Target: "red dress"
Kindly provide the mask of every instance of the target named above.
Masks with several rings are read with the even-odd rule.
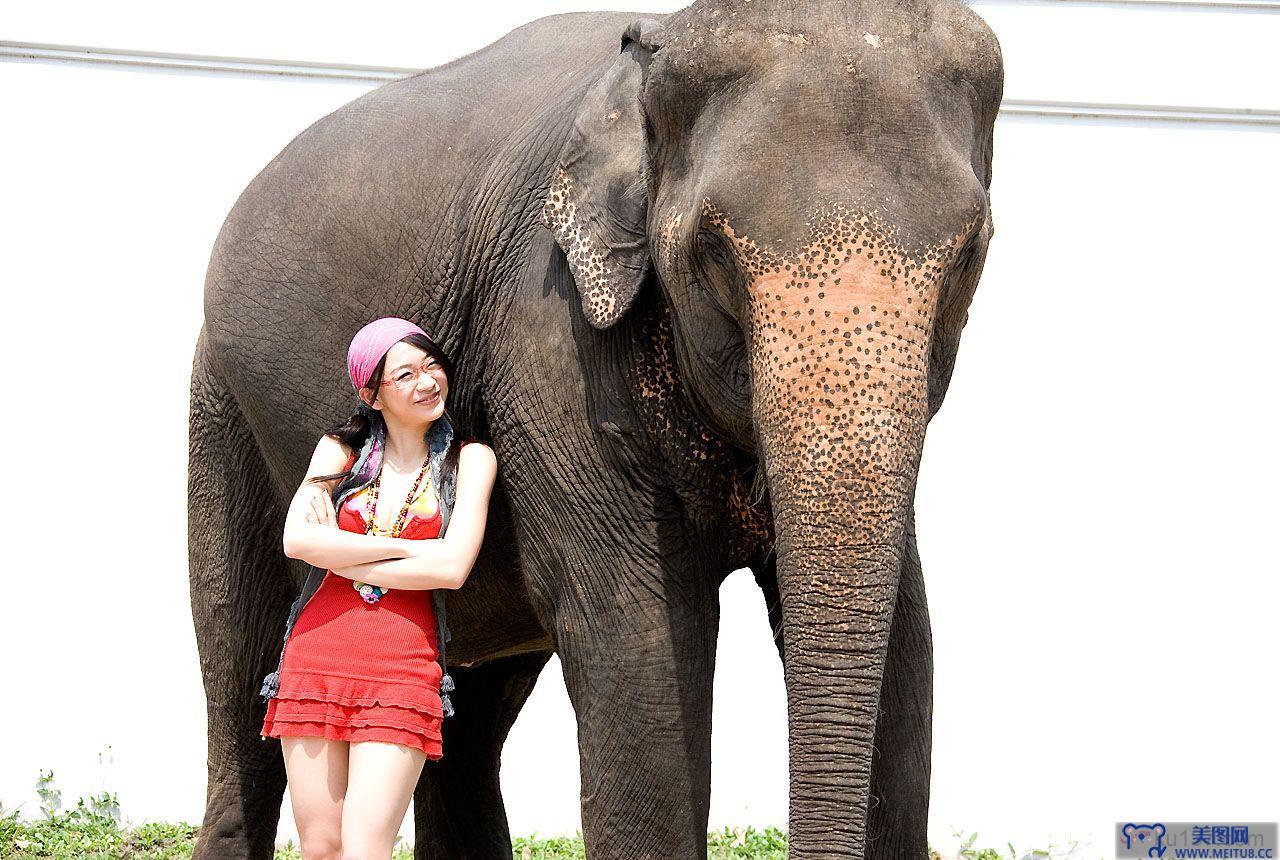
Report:
[[[434,760],[441,759],[443,710],[440,697],[441,668],[438,662],[437,624],[430,590],[391,589],[375,603],[366,603],[349,580],[330,571],[300,613],[284,650],[278,694],[269,700],[262,734],[269,737],[306,736],[353,741],[384,741],[415,747]],[[412,504],[400,537],[408,539],[437,538],[442,523],[438,504],[425,487]],[[339,528],[366,534],[367,487],[347,499],[336,514]]]

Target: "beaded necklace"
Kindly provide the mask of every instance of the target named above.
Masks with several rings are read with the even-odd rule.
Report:
[[[417,497],[422,481],[428,470],[430,461],[430,455],[423,462],[419,472],[409,491],[396,519],[389,530],[384,530],[376,525],[376,510],[378,499],[381,474],[381,466],[370,488],[370,502],[366,519],[367,531],[378,536],[388,536],[397,537],[401,532],[409,510],[413,502]]]
[[[376,525],[376,513],[382,467],[380,464],[378,472],[370,486],[370,500],[365,520],[367,533],[379,536],[398,537],[402,531],[410,508],[417,496],[419,488],[429,467],[430,455],[427,455],[410,489],[396,519],[389,530],[384,530]],[[390,589],[353,580],[353,587],[366,603],[375,603]]]

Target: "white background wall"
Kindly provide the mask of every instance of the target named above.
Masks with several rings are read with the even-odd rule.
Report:
[[[1278,127],[1003,117],[997,122],[992,203],[997,229],[946,405],[928,430],[918,496],[918,522],[936,649],[931,841],[953,847],[952,827],[981,832],[979,844],[1092,841],[1089,856],[1109,856],[1112,822],[1132,818],[1251,820],[1279,818],[1275,611],[1280,585],[1271,536],[1278,465],[1269,421],[1276,367],[1270,342],[1280,301],[1275,261]],[[187,384],[208,254],[223,219],[248,180],[302,128],[369,89],[365,85],[133,71],[1,62],[0,275],[11,480],[5,502],[7,596],[0,602],[0,644],[8,669],[0,715],[0,803],[39,815],[33,784],[40,768],[52,768],[65,797],[115,790],[129,819],[201,819],[205,786],[205,712],[188,599],[185,540]],[[1275,108],[1277,14],[991,1],[974,5],[1001,37],[1008,98]],[[177,8],[171,4],[66,2],[6,7],[0,39],[421,68],[470,52],[533,17],[597,4],[236,3]],[[787,823],[785,694],[759,594],[745,570],[726,581],[715,702],[712,826]],[[557,660],[550,662],[504,749],[503,782],[513,833],[571,833],[580,826],[575,731]],[[130,438],[141,423],[155,427],[155,445],[140,450]],[[280,837],[297,836],[286,796]],[[139,481],[119,485],[126,461]]]

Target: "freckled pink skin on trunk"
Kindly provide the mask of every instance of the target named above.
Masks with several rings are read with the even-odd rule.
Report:
[[[895,239],[895,229],[871,216],[831,207],[811,217],[811,240],[797,252],[779,256],[735,231],[728,218],[703,201],[708,220],[728,238],[747,280],[749,350],[753,405],[775,518],[789,712],[791,813],[789,857],[863,857],[873,736],[908,515],[927,423],[930,342],[940,291],[951,263],[982,215],[977,215],[947,240],[913,257]]]

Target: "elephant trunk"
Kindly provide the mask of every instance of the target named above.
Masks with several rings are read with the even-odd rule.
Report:
[[[883,235],[850,234],[847,225],[795,257],[769,260],[758,248],[749,288],[753,415],[774,516],[789,719],[790,783],[790,858],[864,857],[874,735],[905,536],[928,415],[930,341],[944,265],[893,254]]]
[[[800,428],[782,425],[762,437],[773,504],[789,721],[790,785],[790,858],[862,857],[871,780],[872,749],[917,457],[923,417],[868,408],[857,423],[822,427],[799,434]],[[859,452],[876,449],[885,462],[868,465]]]

